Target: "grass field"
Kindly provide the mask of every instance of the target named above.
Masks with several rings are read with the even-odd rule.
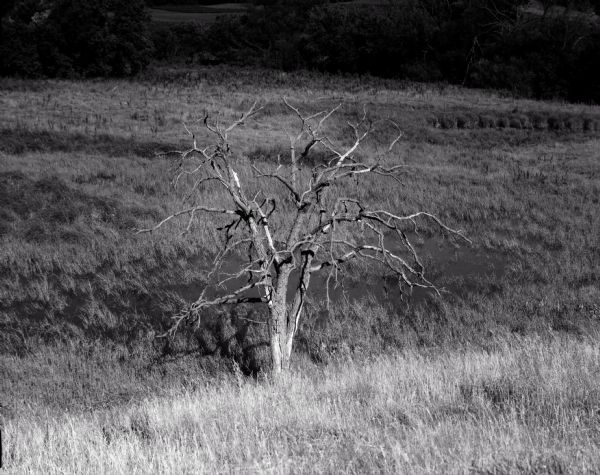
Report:
[[[153,22],[158,23],[168,23],[172,24],[183,23],[196,23],[202,25],[210,25],[216,21],[219,16],[234,15],[238,15],[248,10],[248,4],[240,3],[221,3],[212,5],[174,4],[166,4],[157,6],[154,8],[147,8]]]
[[[232,3],[220,3],[212,5],[176,4],[170,4],[158,5],[153,8],[147,8],[153,22],[158,23],[168,23],[172,24],[183,23],[196,23],[202,25],[210,25],[214,23],[219,16],[232,15],[238,15],[247,11],[250,3]],[[353,0],[355,1],[340,2],[340,6],[362,5],[366,4],[371,5],[385,5],[385,0]]]
[[[600,270],[600,108],[582,105],[518,100],[498,94],[359,77],[209,67],[198,69],[158,69],[133,81],[46,81],[0,80],[0,419],[8,442],[5,458],[16,473],[104,471],[132,473],[253,470],[281,472],[308,471],[362,471],[520,473],[594,473],[598,466]],[[250,367],[248,350],[265,336],[252,327],[244,339],[228,344],[239,329],[238,316],[250,309],[221,309],[208,326],[169,343],[152,339],[166,319],[203,286],[207,259],[219,245],[211,222],[197,222],[190,233],[181,237],[183,222],[150,235],[135,235],[135,229],[153,224],[185,202],[185,192],[169,185],[176,163],[156,152],[187,147],[190,141],[183,127],[208,114],[230,121],[257,99],[267,106],[256,120],[237,132],[233,142],[244,178],[252,183],[250,163],[268,166],[287,148],[287,133],[297,126],[280,101],[284,95],[309,112],[343,104],[331,124],[331,138],[342,143],[348,139],[345,123],[366,110],[374,120],[392,119],[405,131],[392,160],[407,165],[401,186],[392,181],[359,181],[339,191],[400,212],[428,209],[470,237],[474,244],[457,249],[424,227],[420,243],[433,282],[452,291],[442,300],[425,295],[398,306],[397,296],[376,291],[371,297],[354,289],[357,281],[381,288],[378,275],[367,273],[348,282],[349,300],[338,298],[334,314],[324,321],[318,285],[299,335],[291,391],[242,376]],[[390,136],[384,127],[360,153],[373,153]],[[218,204],[220,197],[204,192],[202,198]],[[197,127],[199,144],[210,137]]]
[[[7,467],[19,473],[291,473],[534,473],[538,474],[597,473],[600,468],[600,408],[599,401],[600,347],[595,339],[558,338],[551,341],[514,337],[490,353],[465,347],[462,351],[404,352],[357,363],[347,360],[320,369],[304,364],[303,369],[280,385],[234,378],[201,381],[194,389],[172,386],[160,396],[151,396],[138,403],[81,413],[70,411],[58,415],[36,408],[24,410],[4,425]]]
[[[237,15],[245,11],[243,7],[238,9],[234,8],[222,8],[221,4],[214,7],[208,6],[192,6],[196,8],[178,8],[181,7],[189,7],[187,5],[183,6],[179,6],[155,8],[149,8],[148,11],[153,22],[158,23],[169,23],[173,24],[184,23],[195,23],[203,25],[210,25],[214,23],[219,16],[232,15]]]

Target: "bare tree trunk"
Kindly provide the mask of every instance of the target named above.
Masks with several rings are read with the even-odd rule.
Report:
[[[271,326],[270,344],[272,364],[271,373],[276,377],[285,371],[283,364],[283,353],[282,355],[280,340],[281,342],[281,336],[278,332],[276,327],[274,330]]]
[[[286,372],[289,368],[289,355],[286,354],[287,318],[287,289],[290,272],[290,270],[284,267],[278,269],[269,311],[269,332],[272,363],[272,367],[271,371],[274,377]]]
[[[296,333],[298,320],[302,309],[303,295],[300,302],[297,294],[291,307],[288,304],[288,285],[291,272],[291,268],[287,266],[280,270],[275,287],[275,294],[273,297],[269,312],[269,321],[270,341],[272,365],[272,374],[277,377],[278,375],[289,372],[293,345],[293,340]],[[303,282],[306,276],[302,275],[300,284],[304,288]]]
[[[288,328],[286,323],[287,315],[285,301],[283,306],[274,308],[270,311],[269,321],[270,337],[270,345],[272,364],[271,372],[275,376],[288,372],[290,365],[292,349],[292,344],[294,333],[293,329]]]

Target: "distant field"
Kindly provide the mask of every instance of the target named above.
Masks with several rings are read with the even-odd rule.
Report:
[[[219,15],[231,15],[240,14],[246,12],[248,8],[248,4],[242,3],[220,3],[213,5],[208,5],[168,4],[157,6],[148,9],[153,21],[159,23],[186,23],[193,22],[203,24],[210,24],[214,23]],[[385,5],[386,0],[354,0],[346,2],[340,2],[339,5]]]
[[[168,4],[155,6],[154,9],[165,11],[188,13],[213,13],[242,12],[247,10],[249,4],[239,3],[220,3],[212,5],[172,4]]]
[[[239,14],[245,12],[245,6],[242,4],[225,4],[221,5],[210,6],[194,5],[169,5],[157,8],[148,8],[152,21],[159,23],[188,23],[190,22],[202,24],[211,24],[215,22],[218,16]]]

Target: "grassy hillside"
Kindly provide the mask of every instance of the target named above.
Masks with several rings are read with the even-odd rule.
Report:
[[[188,236],[180,236],[175,225],[151,236],[135,236],[134,230],[151,224],[183,204],[186,189],[173,190],[170,179],[177,164],[156,152],[187,147],[189,139],[183,125],[201,117],[205,111],[228,121],[257,98],[268,105],[259,117],[233,139],[244,170],[250,175],[250,163],[275,162],[277,154],[286,154],[287,133],[297,126],[280,102],[284,94],[308,111],[344,104],[330,126],[332,137],[344,141],[344,123],[366,108],[372,120],[393,119],[406,133],[395,153],[394,162],[408,165],[400,187],[394,181],[358,182],[339,192],[362,197],[400,212],[422,209],[436,213],[450,225],[464,230],[474,245],[456,249],[425,231],[421,240],[433,281],[454,291],[442,302],[427,301],[427,310],[381,310],[419,342],[437,342],[432,322],[455,325],[458,336],[466,323],[471,338],[502,331],[556,328],[580,332],[598,317],[599,163],[596,156],[600,111],[592,107],[523,101],[456,89],[438,90],[369,79],[284,74],[209,67],[198,71],[168,72],[170,78],[131,82],[3,81],[1,101],[4,113],[0,119],[2,233],[0,292],[4,347],[9,349],[27,334],[109,334],[118,339],[140,325],[150,331],[148,322],[178,308],[178,296],[191,294],[202,283],[205,258],[219,247],[211,227],[199,222]],[[383,131],[360,153],[369,153],[390,137]],[[210,138],[197,126],[199,143]],[[264,86],[256,86],[259,75]]]
[[[172,385],[160,396],[151,396],[139,403],[82,413],[52,414],[40,409],[26,409],[4,425],[7,468],[17,473],[226,473],[246,471],[276,473],[488,473],[582,474],[600,471],[599,393],[600,351],[597,337],[593,339],[558,338],[552,341],[514,337],[489,353],[467,347],[460,351],[409,351],[358,363],[346,360],[320,370],[309,365],[281,385],[231,378],[201,382],[193,389]]]
[[[102,471],[126,465],[143,472],[200,467],[255,468],[287,472],[313,465],[325,472],[341,465],[359,473],[362,458],[380,469],[413,471],[524,470],[581,472],[599,467],[595,453],[598,406],[598,324],[600,316],[600,108],[589,106],[510,99],[496,94],[356,77],[209,67],[191,70],[158,70],[134,81],[44,81],[0,80],[0,329],[0,420],[7,430],[9,463],[24,471],[78,471],[86,462]],[[181,222],[148,236],[134,234],[184,205],[187,191],[170,185],[177,162],[159,152],[190,146],[183,122],[192,125],[200,145],[210,138],[195,122],[206,113],[230,121],[257,99],[266,105],[260,116],[236,133],[233,142],[243,177],[251,182],[251,163],[268,166],[287,153],[287,133],[298,126],[280,102],[283,95],[308,112],[343,105],[330,124],[331,138],[342,143],[348,139],[346,124],[365,109],[374,121],[392,119],[405,131],[392,160],[407,167],[400,181],[357,181],[339,191],[397,211],[427,210],[438,214],[450,227],[461,228],[474,244],[457,248],[425,227],[417,239],[434,283],[449,290],[443,299],[420,293],[403,300],[373,271],[358,268],[335,296],[334,314],[327,316],[322,307],[322,281],[316,280],[298,339],[292,395],[279,400],[280,389],[223,375],[260,371],[263,329],[243,323],[252,308],[223,308],[206,317],[206,325],[171,342],[153,339],[184,301],[194,297],[205,283],[207,263],[219,245],[212,221],[197,222],[186,236]],[[168,425],[208,402],[215,405],[190,423]],[[373,153],[390,138],[385,127],[359,153]],[[240,405],[240,421],[216,415]],[[204,191],[201,198],[218,204],[220,197]],[[275,421],[260,421],[260,412],[274,415]],[[192,449],[201,455],[183,460]],[[236,446],[227,453],[227,439]]]

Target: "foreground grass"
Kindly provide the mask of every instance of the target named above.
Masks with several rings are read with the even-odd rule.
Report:
[[[233,377],[199,380],[199,386],[191,391],[176,387],[159,396],[130,405],[84,413],[49,413],[39,408],[22,408],[14,418],[5,422],[5,460],[10,473],[203,473],[255,471],[274,473],[324,472],[469,473],[597,473],[600,468],[600,346],[597,338],[576,339],[557,335],[553,338],[513,337],[498,343],[496,350],[485,352],[467,347],[462,350],[408,351],[361,362],[347,360],[321,369],[300,361],[295,375],[279,384]]]

